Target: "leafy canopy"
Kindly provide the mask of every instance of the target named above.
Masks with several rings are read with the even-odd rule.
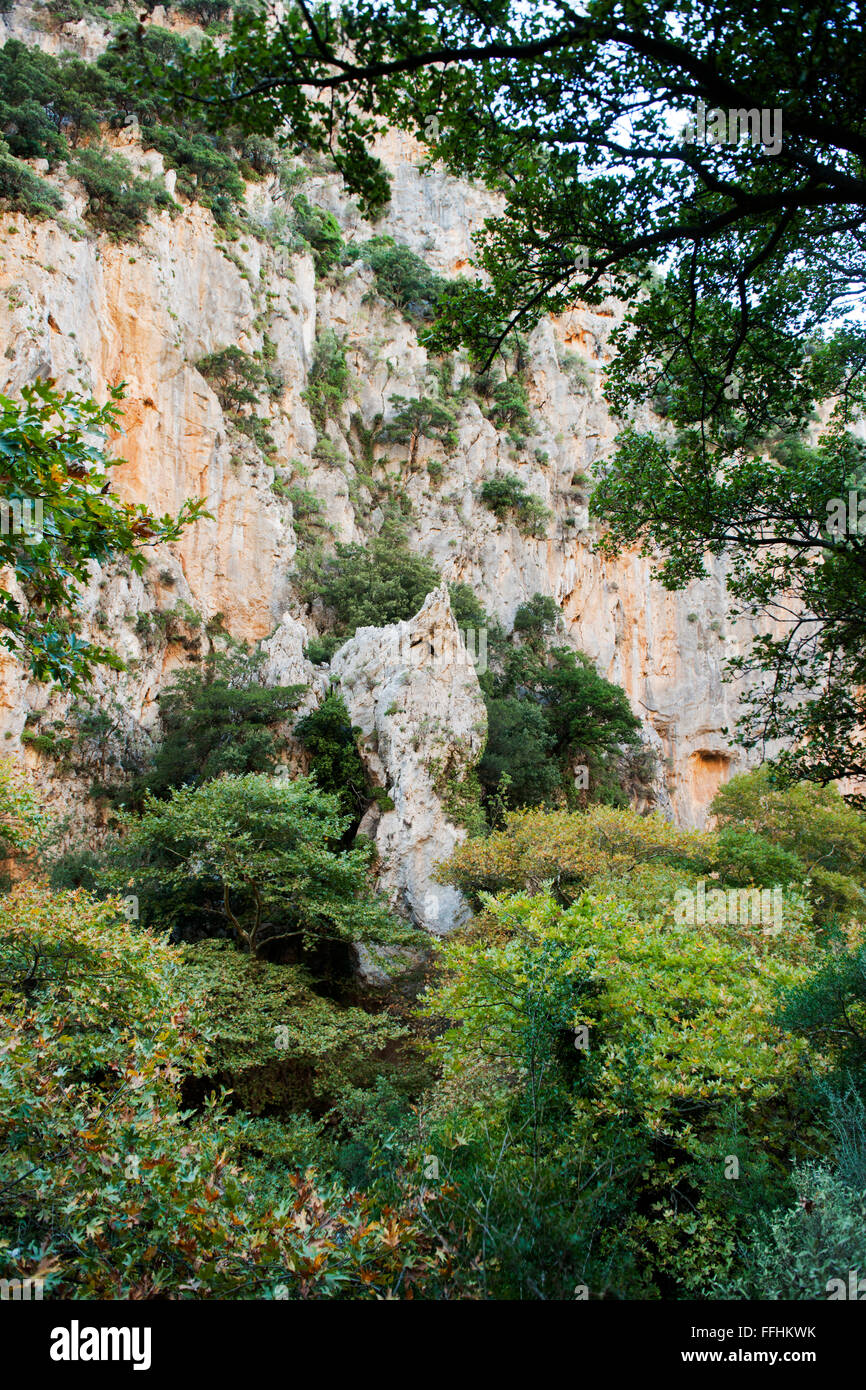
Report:
[[[336,796],[321,792],[311,778],[276,777],[250,773],[172,790],[167,801],[146,797],[142,815],[121,814],[122,840],[101,878],[106,887],[139,895],[143,921],[188,932],[196,925],[208,935],[219,927],[252,955],[263,955],[270,943],[288,942],[300,950],[320,941],[394,943],[414,940],[414,932],[394,919],[370,890],[368,857],[362,849],[336,851],[347,825]]]
[[[303,693],[304,686],[266,686],[261,677],[262,657],[230,652],[214,652],[199,670],[181,670],[160,694],[159,703],[163,737],[154,750],[148,769],[137,780],[132,793],[137,798],[145,791],[160,797],[183,785],[199,785],[223,774],[274,773],[287,741],[277,730],[287,721]]]
[[[0,395],[0,489],[4,502],[4,524],[0,538],[0,559],[8,577],[0,592],[0,641],[42,681],[55,680],[68,689],[78,690],[100,664],[119,668],[121,664],[114,652],[82,638],[79,595],[94,566],[125,558],[137,574],[144,570],[141,546],[177,540],[186,526],[207,514],[201,501],[186,501],[177,516],[156,517],[142,504],[122,503],[111,493],[110,470],[122,461],[110,457],[92,440],[116,431],[123,388],[110,388],[110,401],[101,407],[91,398],[57,392],[50,383],[42,381],[22,389],[20,401]]]

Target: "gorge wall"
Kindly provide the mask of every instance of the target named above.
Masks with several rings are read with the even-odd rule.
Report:
[[[203,498],[213,517],[190,528],[179,543],[152,551],[143,580],[122,567],[95,572],[84,602],[90,634],[114,645],[130,669],[97,677],[95,693],[115,714],[126,739],[146,738],[157,718],[157,696],[175,668],[204,654],[215,618],[237,639],[266,640],[272,678],[309,684],[308,707],[335,677],[363,734],[367,764],[396,804],[374,833],[391,866],[388,886],[433,930],[453,919],[455,905],[430,894],[428,872],[436,853],[447,854],[454,836],[425,767],[478,752],[484,713],[472,667],[458,662],[448,677],[419,665],[406,676],[409,690],[401,715],[390,713],[400,657],[390,638],[363,630],[327,667],[311,666],[302,653],[318,616],[302,603],[290,579],[305,534],[287,491],[297,483],[316,496],[337,540],[364,540],[382,526],[382,491],[398,490],[409,505],[409,545],[435,562],[446,581],[464,581],[508,627],[518,606],[538,592],[553,597],[563,614],[564,640],[591,657],[603,675],[623,686],[661,760],[656,805],[685,825],[700,825],[717,786],[743,763],[724,731],[735,723],[737,688],[722,682],[723,660],[748,645],[748,624],[728,625],[724,563],[713,562],[708,580],[671,595],[652,579],[648,562],[634,554],[610,563],[596,553],[597,525],[588,518],[585,473],[612,450],[617,427],[603,401],[601,382],[619,306],[580,307],[543,322],[530,335],[526,376],[535,430],[522,450],[469,399],[459,409],[456,448],[422,437],[415,448],[377,445],[373,465],[361,461],[352,419],[394,418],[394,398],[424,395],[431,367],[415,327],[376,293],[375,276],[362,260],[318,280],[311,254],[293,252],[275,235],[289,202],[276,174],[247,185],[248,225],[229,243],[199,203],[153,214],[138,243],[114,245],[85,226],[83,189],[62,171],[50,177],[65,199],[61,216],[40,222],[3,213],[0,223],[0,390],[9,394],[40,375],[105,398],[107,386],[127,383],[116,489],[161,511],[177,510],[186,497]],[[473,233],[496,205],[491,194],[436,171],[423,173],[423,149],[408,137],[394,134],[379,150],[393,176],[392,205],[375,227],[365,222],[333,173],[312,162],[294,191],[334,213],[349,244],[383,233],[408,246],[443,277],[467,270]],[[196,365],[205,355],[234,344],[254,355],[267,341],[283,385],[262,406],[274,447],[265,451],[238,430]],[[84,788],[53,777],[50,762],[20,741],[29,717],[38,711],[62,724],[70,699],[50,693],[7,657],[0,673],[0,736],[60,804],[76,805]],[[338,420],[328,422],[325,448],[304,398],[318,335],[331,328],[346,346],[353,382]],[[504,471],[516,474],[553,514],[541,539],[495,517],[477,498],[482,481]],[[0,17],[0,35],[92,57],[108,42],[108,26],[87,20],[46,33],[35,12],[21,6]],[[137,169],[163,175],[171,193],[176,179],[157,152],[142,150],[134,128],[110,137]],[[438,592],[415,621],[451,629],[447,593]],[[404,731],[416,719],[414,742]]]

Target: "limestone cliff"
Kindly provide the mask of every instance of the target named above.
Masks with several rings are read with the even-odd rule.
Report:
[[[152,553],[144,581],[118,569],[95,573],[84,602],[91,630],[115,645],[130,669],[98,679],[95,693],[116,712],[118,740],[144,739],[156,720],[156,697],[173,669],[206,650],[215,621],[239,639],[266,639],[273,678],[309,684],[308,705],[336,678],[364,735],[368,768],[395,804],[373,828],[388,889],[433,930],[452,921],[457,907],[429,884],[430,864],[449,850],[458,832],[446,816],[433,763],[477,754],[483,714],[472,665],[416,666],[400,657],[407,632],[363,630],[336,655],[330,672],[307,662],[302,650],[318,619],[300,600],[290,578],[306,534],[291,500],[292,485],[316,495],[336,539],[363,540],[382,525],[381,496],[399,490],[406,507],[411,547],[433,559],[446,581],[465,581],[507,626],[519,605],[537,592],[554,597],[562,612],[567,642],[587,653],[606,677],[622,685],[664,762],[658,801],[686,825],[699,824],[717,786],[739,758],[723,731],[736,720],[736,690],[722,683],[722,660],[747,644],[748,629],[727,630],[724,566],[714,562],[709,579],[673,596],[651,579],[647,560],[632,555],[610,564],[599,557],[587,511],[586,478],[590,465],[610,452],[617,428],[604,403],[601,383],[619,307],[575,308],[538,326],[529,341],[526,377],[535,430],[528,448],[517,448],[470,397],[459,407],[454,446],[422,438],[409,447],[368,444],[365,460],[358,434],[394,417],[394,397],[417,398],[428,388],[430,364],[415,327],[377,294],[374,274],[363,260],[318,281],[311,254],[293,252],[277,234],[288,199],[276,175],[247,186],[249,221],[240,238],[229,243],[198,203],[153,215],[138,244],[113,245],[83,223],[84,191],[69,176],[51,175],[64,197],[63,215],[40,223],[5,214],[0,223],[0,390],[11,392],[42,374],[103,397],[109,384],[127,383],[118,492],[162,510],[176,510],[185,497],[203,498],[214,518],[192,527],[178,544]],[[391,207],[375,228],[363,220],[333,174],[309,165],[301,188],[310,201],[333,211],[349,244],[383,233],[408,246],[439,274],[453,277],[469,264],[472,233],[496,205],[487,191],[423,169],[423,149],[408,137],[394,135],[379,151],[394,176]],[[234,344],[253,355],[267,345],[280,385],[259,407],[274,443],[265,450],[240,431],[197,366],[204,356]],[[84,786],[57,784],[44,760],[19,742],[29,714],[41,710],[62,724],[69,702],[48,692],[7,659],[0,674],[0,733],[63,801],[75,800]],[[337,418],[318,431],[304,397],[317,337],[331,328],[346,346],[353,382]],[[552,513],[542,538],[496,518],[478,499],[482,481],[503,470],[516,474]],[[48,35],[25,7],[0,16],[0,39],[13,34],[55,49],[64,43],[91,58],[108,42],[105,27],[87,20]],[[413,634],[454,627],[446,596],[438,591],[406,629]],[[162,156],[141,150],[131,129],[113,138],[137,168],[163,173]]]

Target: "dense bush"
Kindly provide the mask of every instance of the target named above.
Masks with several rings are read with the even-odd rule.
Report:
[[[82,183],[88,196],[85,217],[90,224],[116,241],[136,240],[151,209],[173,207],[173,202],[161,179],[147,179],[136,175],[127,159],[121,154],[96,146],[80,150],[70,164],[70,172]]]
[[[281,375],[268,360],[258,360],[234,344],[223,349],[217,350],[201,358],[196,365],[200,373],[208,380],[215,392],[223,409],[233,414],[240,414],[244,408],[258,403],[263,393],[271,397],[277,396],[283,388],[284,383]]]
[[[375,236],[360,245],[347,248],[346,260],[361,259],[373,269],[376,279],[376,289],[381,296],[403,312],[409,319],[422,320],[431,317],[447,283],[429,268],[426,263],[406,246],[396,242],[390,236]]]
[[[601,677],[587,657],[563,647],[548,646],[559,616],[552,599],[538,595],[517,610],[513,632],[519,640],[506,641],[498,631],[492,630],[490,669],[481,678],[488,706],[488,742],[477,773],[489,801],[497,800],[511,806],[565,803],[575,805],[596,801],[626,805],[629,799],[625,789],[627,757],[640,747],[639,724],[622,689]],[[648,766],[640,777],[645,785],[650,781],[655,768]],[[585,773],[576,779],[575,767],[585,768]]]
[[[839,1084],[843,1089],[853,1086],[859,1096],[866,1101],[866,944],[859,938],[850,945],[838,940],[831,941],[817,962],[813,973],[783,998],[779,1020],[788,1029],[819,1047],[832,1059]]]
[[[347,707],[337,689],[332,688],[316,709],[306,715],[295,725],[294,733],[304,746],[310,758],[310,768],[320,789],[338,797],[342,808],[355,821],[372,799],[373,794],[358,749],[358,737],[360,730],[352,726]]]
[[[866,1193],[846,1185],[828,1167],[807,1163],[793,1171],[796,1202],[760,1216],[757,1227],[740,1246],[734,1277],[716,1282],[703,1291],[705,1297],[768,1300],[835,1300],[861,1296],[849,1290],[852,1271],[855,1285],[866,1268]]]
[[[97,133],[101,123],[116,111],[116,105],[109,99],[97,69],[74,59],[61,60],[11,38],[0,50],[0,126],[13,154],[21,158],[45,158],[53,166],[65,159],[69,151],[69,138],[74,142],[82,135]]]
[[[570,904],[597,880],[629,883],[645,866],[662,865],[666,869],[663,890],[672,901],[676,876],[689,866],[703,870],[712,859],[712,837],[706,832],[682,830],[659,816],[640,816],[629,810],[594,805],[583,812],[550,812],[538,809],[507,812],[503,828],[492,832],[488,838],[469,840],[460,845],[440,872],[443,879],[457,886],[474,904],[480,905],[480,893],[537,892],[546,886],[565,904]]]
[[[47,159],[52,167],[65,160],[81,140],[121,126],[134,114],[140,119],[143,146],[160,150],[167,166],[177,171],[177,195],[209,206],[218,224],[231,231],[243,209],[245,189],[238,162],[253,177],[262,164],[273,166],[273,151],[237,138],[242,149],[234,151],[227,136],[217,137],[205,131],[185,107],[180,119],[163,97],[137,81],[124,49],[124,31],[93,64],[65,55],[55,57],[11,39],[0,51],[0,125],[13,157]],[[77,158],[93,204],[89,221],[121,240],[133,236],[151,206],[166,205],[167,193],[154,180],[133,180],[113,158],[100,160],[80,149]],[[185,39],[156,26],[148,26],[141,39],[153,60],[170,62],[187,47]],[[26,187],[18,199],[30,205],[20,209],[41,216],[53,206],[52,196],[35,185]],[[22,177],[13,166],[4,170],[7,181]]]
[[[365,546],[355,543],[338,543],[333,555],[312,559],[300,576],[300,590],[307,601],[319,598],[333,616],[335,633],[345,641],[359,626],[380,626],[411,618],[422,606],[425,598],[441,581],[438,571],[426,558],[409,551],[401,534],[388,526]]]
[[[786,788],[775,786],[768,766],[736,776],[719,790],[709,810],[723,833],[730,828],[730,843],[733,847],[735,830],[741,846],[745,833],[758,838],[752,844],[772,845],[774,855],[793,854],[801,866],[799,877],[809,876],[809,889],[820,921],[845,920],[854,915],[862,919],[866,910],[866,819],[847,803],[833,786],[823,787],[805,782]]]
[[[62,197],[52,185],[35,173],[24,163],[10,154],[7,142],[0,137],[0,205],[9,212],[21,212],[33,219],[40,219],[52,215],[62,206]]]
[[[199,669],[178,672],[159,697],[162,738],[156,746],[145,771],[136,779],[129,798],[137,802],[146,791],[160,797],[183,785],[198,785],[224,774],[273,773],[287,743],[279,728],[290,717],[305,687],[267,686],[262,681],[262,658],[237,653],[215,654]]]
[[[527,435],[534,433],[536,428],[530,414],[528,392],[524,383],[515,375],[503,381],[499,382],[492,388],[491,403],[487,411],[489,419],[499,428],[506,428],[513,443],[522,448]]]
[[[217,147],[214,137],[201,133],[184,133],[172,127],[158,125],[142,127],[142,142],[145,148],[154,148],[161,153],[167,166],[177,171],[177,193],[191,201],[197,200],[210,207],[217,222],[222,226],[230,225],[237,209],[244,203],[245,187],[237,167],[237,159],[231,152]]]
[[[230,1088],[235,1102],[253,1115],[266,1111],[324,1114],[338,1103],[348,1103],[356,1091],[372,1086],[383,1067],[383,1053],[407,1032],[389,1012],[376,1015],[357,1007],[339,1005],[315,991],[316,980],[302,966],[270,963],[240,954],[229,941],[205,941],[184,947],[178,985],[200,1004],[196,1007],[209,1038],[206,1057],[189,1074],[206,1078],[210,1088]]]
[[[513,519],[521,534],[537,538],[542,538],[552,513],[541,500],[530,492],[515,474],[503,473],[484,481],[479,492],[480,501],[501,520]]]
[[[276,947],[297,957],[314,950],[321,942],[387,944],[414,941],[414,933],[392,917],[370,889],[368,859],[363,849],[337,851],[347,826],[337,797],[320,791],[311,779],[246,774],[173,790],[164,802],[148,796],[141,816],[121,815],[121,839],[100,879],[105,888],[132,891],[139,897],[142,921],[171,930],[178,936],[226,934],[253,955],[266,956]]]
[[[284,1142],[278,1146],[270,1174],[241,1172],[239,1157],[250,1150],[249,1121],[210,1099],[192,1116],[181,1094],[186,1077],[206,1072],[208,1051],[225,1045],[211,1034],[215,1011],[187,992],[203,982],[167,942],[124,922],[117,902],[96,902],[83,893],[53,895],[35,883],[0,900],[0,1025],[5,1042],[0,1078],[0,1273],[5,1278],[43,1277],[47,1297],[94,1299],[370,1297],[424,1284],[432,1271],[429,1248],[408,1213],[391,1207],[386,1217],[359,1193],[316,1185],[315,1174],[286,1167]],[[329,1055],[322,1036],[319,1051]]]
[[[69,149],[85,137],[97,136],[103,127],[120,127],[131,114],[137,113],[142,122],[153,120],[157,113],[168,115],[155,93],[131,82],[129,70],[124,68],[119,44],[115,42],[92,64],[66,54],[56,57],[12,38],[0,50],[0,123],[14,155],[23,158],[46,158],[53,167],[69,155]],[[146,28],[142,41],[151,58],[168,59],[185,47],[184,39],[156,26]]]
[[[555,736],[549,725],[547,711],[534,701],[511,695],[487,700],[488,737],[477,775],[490,800],[498,796],[509,804],[530,806],[553,803],[563,784],[562,771],[555,756]]]
[[[739,1241],[751,1231],[757,1209],[788,1196],[785,1181],[773,1171],[776,1149],[796,1145],[802,1117],[798,1095],[805,1069],[802,1043],[785,1039],[772,1020],[775,991],[801,978],[810,947],[806,922],[771,942],[746,930],[678,928],[638,917],[614,898],[585,895],[565,911],[544,895],[503,898],[471,932],[446,939],[439,951],[441,979],[426,997],[429,1011],[449,1023],[435,1045],[443,1066],[443,1084],[428,1103],[425,1143],[445,1165],[442,1220],[454,1223],[463,1259],[486,1297],[568,1298],[583,1283],[594,1297],[697,1292],[709,1271],[732,1272]],[[746,1181],[726,1181],[726,1163],[733,1154]]]

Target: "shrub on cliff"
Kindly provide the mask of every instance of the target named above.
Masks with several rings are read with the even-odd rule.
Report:
[[[303,394],[317,429],[323,434],[329,419],[338,420],[349,392],[350,374],[344,346],[332,329],[324,329],[318,334],[307,386]]]
[[[295,726],[293,733],[302,743],[310,758],[310,769],[318,785],[323,791],[337,796],[344,811],[355,821],[372,799],[373,794],[358,749],[358,737],[361,731],[352,726],[347,707],[337,688],[332,688],[316,709],[307,714]]]
[[[0,136],[0,205],[8,212],[20,212],[36,220],[52,215],[62,206],[62,197],[52,185],[35,173],[24,163],[10,154],[8,144]]]
[[[238,171],[236,158],[227,150],[219,148],[214,137],[198,133],[187,133],[168,126],[145,126],[142,130],[142,142],[145,148],[155,148],[161,153],[167,166],[177,171],[177,193],[191,201],[196,200],[210,207],[218,224],[224,226],[231,221],[233,213],[245,200],[245,185]]]
[[[96,146],[81,149],[70,163],[70,172],[82,183],[88,196],[85,217],[90,224],[116,241],[136,240],[152,208],[170,208],[175,206],[161,179],[147,179],[136,175],[127,159],[122,154]]]
[[[147,792],[161,797],[181,785],[199,785],[225,774],[273,773],[287,744],[278,729],[291,715],[306,687],[300,686],[268,686],[262,681],[262,657],[235,653],[214,653],[199,670],[180,670],[158,698],[163,737],[155,748],[148,769],[135,781],[128,800],[136,802]]]
[[[199,359],[196,365],[198,370],[212,386],[224,410],[238,416],[245,407],[258,403],[263,393],[273,398],[282,391],[284,383],[279,371],[265,358],[250,355],[233,343],[225,348],[214,351]]]
[[[390,403],[397,407],[394,418],[381,429],[380,438],[384,441],[393,441],[409,447],[409,468],[415,467],[418,442],[421,437],[437,440],[444,444],[447,450],[454,450],[458,441],[456,426],[456,416],[453,410],[441,400],[422,395],[419,399],[408,399],[399,395],[393,395]]]
[[[347,249],[345,258],[349,261],[360,259],[371,266],[376,278],[376,288],[379,294],[411,319],[422,320],[432,316],[447,283],[408,247],[383,234]]]
[[[319,276],[325,276],[341,259],[343,252],[343,238],[339,224],[331,212],[311,203],[304,194],[298,194],[293,203],[297,230],[312,249],[316,271]]]
[[[505,473],[483,481],[478,498],[501,521],[512,519],[522,534],[536,538],[542,538],[552,513],[540,499],[528,491],[523,482],[515,474]]]
[[[438,570],[428,559],[409,550],[401,533],[388,526],[365,546],[355,543],[338,543],[332,555],[310,559],[300,577],[300,586],[303,597],[309,602],[318,597],[333,616],[334,632],[345,640],[360,626],[381,626],[410,618],[421,608],[426,597],[441,581]]]

